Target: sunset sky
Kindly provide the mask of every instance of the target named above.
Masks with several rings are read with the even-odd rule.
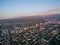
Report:
[[[29,16],[38,15],[51,14],[55,14],[53,13],[57,14],[55,13],[60,13],[60,0],[0,0],[0,19],[13,18],[17,17],[21,16],[19,17],[24,16]]]

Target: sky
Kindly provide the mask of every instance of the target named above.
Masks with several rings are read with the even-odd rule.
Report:
[[[0,0],[0,19],[12,18],[24,16],[29,16],[40,15],[44,14],[42,15],[49,13],[47,14],[54,13],[60,13],[60,0]]]

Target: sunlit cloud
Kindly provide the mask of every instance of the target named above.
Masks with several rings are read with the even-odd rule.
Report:
[[[51,9],[44,11],[46,12],[39,12],[38,15],[45,16],[45,15],[56,14],[60,14],[60,8],[53,8],[55,9]]]

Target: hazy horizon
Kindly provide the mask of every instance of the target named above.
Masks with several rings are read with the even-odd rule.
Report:
[[[41,15],[42,16],[43,15],[56,14],[60,14],[60,0],[0,0],[0,19],[14,18],[17,17],[28,16]]]

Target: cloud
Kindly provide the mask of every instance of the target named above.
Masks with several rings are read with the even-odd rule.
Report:
[[[39,12],[38,15],[44,16],[45,15],[56,14],[60,14],[60,8],[56,8],[52,9],[49,9],[47,12],[47,10],[44,12]]]
[[[60,8],[54,8],[56,9],[51,9],[46,13],[51,14],[60,14]]]

